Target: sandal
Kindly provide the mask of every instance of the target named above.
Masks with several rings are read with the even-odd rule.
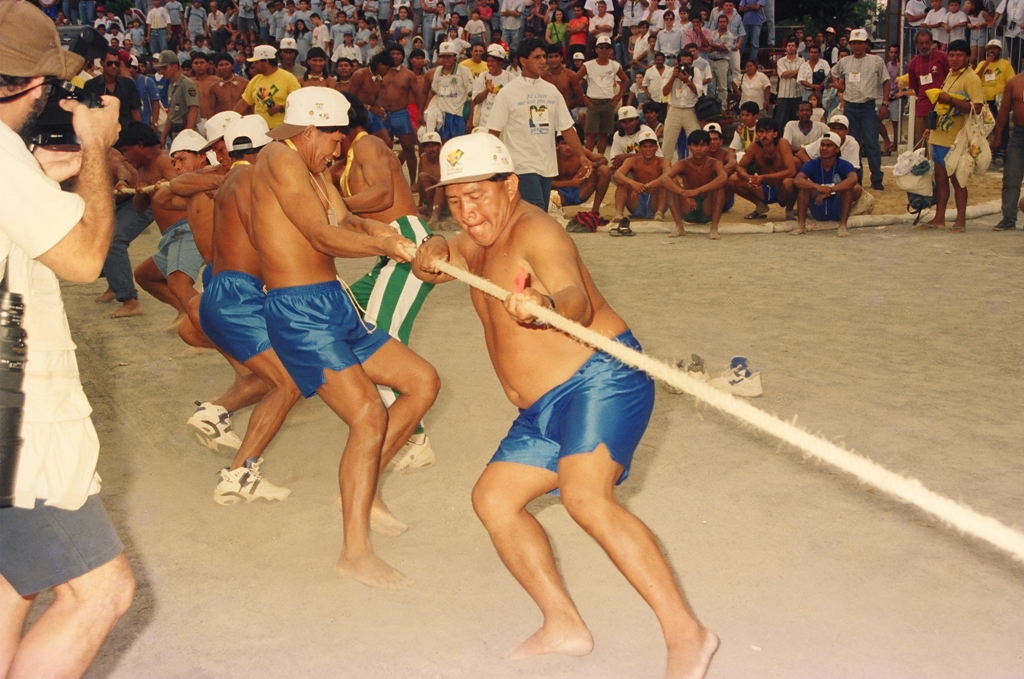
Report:
[[[613,227],[610,231],[610,235],[623,236],[634,236],[635,234],[630,227],[630,219],[625,217],[620,220],[617,228]]]
[[[761,219],[767,218],[768,214],[766,213],[762,214],[757,212],[757,210],[755,210],[749,214],[744,216],[744,219],[748,220]]]

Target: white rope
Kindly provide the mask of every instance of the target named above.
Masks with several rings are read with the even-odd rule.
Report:
[[[892,472],[864,457],[843,449],[828,441],[799,428],[690,376],[673,366],[627,347],[535,303],[525,301],[523,308],[545,323],[614,357],[626,365],[636,368],[764,431],[822,461],[826,462],[895,497],[911,504],[964,532],[986,541],[1024,562],[1024,535],[994,518],[980,514],[967,506],[929,490],[918,480]],[[433,265],[440,271],[502,301],[511,293],[490,281],[440,259]]]

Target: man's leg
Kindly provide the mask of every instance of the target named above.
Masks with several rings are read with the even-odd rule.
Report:
[[[713,240],[720,239],[718,228],[721,216],[724,208],[725,198],[725,190],[724,187],[715,190],[706,195],[704,207],[705,214],[710,214],[711,218],[711,225],[709,231],[709,238]]]
[[[789,232],[790,235],[800,235],[807,232],[806,225],[806,220],[808,207],[816,191],[808,189],[801,189],[798,191],[797,204],[797,210],[796,217],[798,222],[797,227]]]
[[[679,194],[670,191],[666,191],[668,208],[675,224],[675,230],[669,234],[669,238],[676,237],[686,236],[685,225],[682,219],[684,200]]]
[[[840,206],[840,220],[837,235],[839,237],[847,237],[849,234],[847,228],[847,224],[853,204],[863,193],[862,187],[855,185],[851,190],[839,192]]]
[[[80,677],[84,675],[102,644],[118,620],[128,610],[134,595],[134,579],[126,557],[122,554],[111,561],[85,574],[53,588],[54,600],[18,643],[23,621],[31,603],[24,601],[4,578],[0,577],[0,653],[0,669],[5,669],[3,662],[13,640],[16,647],[13,655],[8,657],[7,679],[26,679],[40,677]]]
[[[631,212],[635,210],[638,202],[639,195],[632,191],[627,184],[616,185],[615,198],[615,202],[616,212],[614,216],[616,220],[620,219],[625,215],[624,211],[627,207]]]
[[[667,677],[703,677],[718,644],[718,638],[695,618],[658,546],[656,539],[646,525],[617,502],[614,492],[615,485],[624,468],[613,460],[604,444],[600,444],[594,452],[567,456],[559,461],[558,481],[563,503],[572,519],[599,543],[617,567],[651,607],[659,621],[668,647]]]
[[[547,469],[508,462],[492,462],[485,469],[472,491],[473,508],[488,532],[498,554],[505,566],[540,608],[544,619],[541,629],[505,656],[509,658],[519,659],[547,653],[562,653],[570,655],[584,655],[593,649],[593,639],[570,597],[558,573],[549,540],[542,526],[526,508],[528,502],[558,487],[558,476]]]
[[[519,191],[522,199],[538,207],[547,213],[550,194],[551,179],[539,175],[535,173],[525,173],[519,176]]]
[[[1009,139],[1004,161],[1002,187],[1001,220],[994,228],[998,230],[1010,230],[1016,227],[1021,184],[1024,179],[1024,127],[1014,127]]]
[[[279,430],[291,409],[300,398],[301,394],[273,349],[268,349],[246,361],[243,365],[262,380],[269,388],[253,410],[242,444],[229,468],[233,470],[242,466],[249,457],[259,458]]]
[[[925,229],[931,227],[935,227],[941,229],[945,229],[945,213],[948,201],[950,189],[949,186],[949,180],[945,166],[937,161],[934,165],[936,188],[935,216],[930,222],[921,225],[916,228],[921,229]]]
[[[154,261],[153,257],[149,257],[134,270],[134,278],[140,287],[159,301],[172,307],[180,314],[183,310],[180,302],[177,297],[171,290],[166,279]]]
[[[596,213],[600,213],[600,208],[607,191],[611,176],[611,170],[609,166],[605,165],[594,166],[592,174],[584,180],[580,187],[579,196],[582,204],[593,195],[594,199],[592,211]]]
[[[952,185],[956,209],[956,216],[954,224],[950,231],[952,233],[961,233],[965,231],[966,223],[966,212],[968,196],[968,191],[966,187],[960,185],[955,175],[950,177]]]
[[[104,264],[103,271],[113,298],[123,303],[123,307],[106,315],[111,318],[140,315],[142,311],[137,299],[138,294],[133,281],[133,273],[127,247],[153,222],[152,212],[137,213],[129,199],[118,206],[115,215],[115,225],[113,239]],[[104,293],[96,301],[110,301],[108,293]]]
[[[672,106],[668,106],[668,112],[665,119],[662,148],[665,158],[669,160],[670,164],[677,160],[676,147],[680,133],[683,129],[685,116],[682,108]]]
[[[716,95],[717,95],[722,107],[722,111],[726,110],[728,99],[728,88],[729,84],[728,77],[728,73],[730,64],[728,59],[711,60],[713,75]]]
[[[879,143],[878,120],[873,103],[854,104],[847,103],[845,109],[850,120],[850,134],[861,143],[867,157],[870,170],[870,179],[872,187],[877,190],[882,184],[884,176],[881,170],[881,153]]]
[[[729,184],[735,194],[747,200],[755,205],[755,210],[750,214],[767,215],[768,206],[764,202],[763,196],[760,189],[755,190],[750,187],[748,183],[742,181],[738,174],[732,174],[729,179]]]
[[[417,165],[418,159],[415,150],[415,133],[409,133],[398,136],[401,147],[400,162],[405,162],[408,168],[410,178],[417,176]]]

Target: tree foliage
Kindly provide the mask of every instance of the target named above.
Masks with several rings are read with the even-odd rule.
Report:
[[[862,27],[875,17],[878,10],[875,0],[858,0],[854,2],[847,0],[786,0],[781,2],[776,0],[776,22],[802,21],[807,30],[823,30],[831,25],[841,31],[846,26],[857,28]]]

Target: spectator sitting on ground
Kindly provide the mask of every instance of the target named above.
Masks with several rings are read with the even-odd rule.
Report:
[[[696,223],[710,223],[709,239],[719,240],[718,228],[725,201],[725,189],[729,179],[722,163],[709,155],[710,134],[703,130],[694,130],[688,137],[689,157],[674,164],[661,178],[662,186],[673,195],[668,195],[668,204],[676,225],[676,231],[670,237],[685,236],[684,220]],[[677,175],[683,181],[681,186],[676,180]]]
[[[589,213],[582,211],[575,216],[577,222],[592,232],[600,222],[600,208],[609,185],[612,172],[605,157],[586,149],[583,151],[591,161],[592,167],[585,167],[561,134],[556,139],[556,152],[558,168],[558,175],[552,180],[551,187],[560,193],[563,207],[581,205],[592,195],[594,196],[593,206]]]
[[[806,233],[806,219],[808,210],[816,221],[839,221],[837,237],[848,237],[847,222],[852,206],[863,195],[863,190],[859,185],[856,170],[853,165],[839,157],[841,141],[836,133],[828,132],[818,142],[820,149],[820,157],[803,164],[793,183],[798,192],[797,228],[791,231],[790,236]]]

